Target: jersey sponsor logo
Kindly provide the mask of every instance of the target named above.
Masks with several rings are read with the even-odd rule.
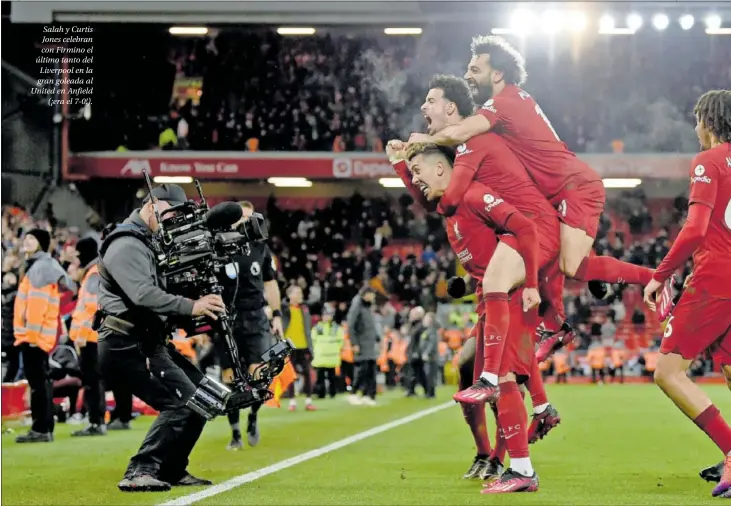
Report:
[[[504,201],[503,199],[499,198],[496,199],[493,195],[489,194],[485,194],[483,197],[483,201],[486,205],[485,208],[487,212],[489,212]]]
[[[473,151],[469,149],[468,148],[466,144],[460,144],[456,149],[456,158],[465,155],[472,153]]]
[[[257,261],[254,261],[251,266],[250,270],[251,274],[255,276],[259,275],[261,271],[261,267]]]
[[[695,175],[698,176],[702,176],[705,172],[705,167],[702,165],[697,165],[694,170]]]
[[[462,265],[466,265],[473,257],[471,253],[470,253],[468,249],[465,249],[457,253],[458,260],[459,260]]]
[[[698,176],[691,178],[691,183],[695,183],[699,182],[706,183],[708,184],[712,182],[712,179],[707,176]]]
[[[494,99],[490,99],[485,102],[481,108],[481,109],[491,111],[489,112],[496,113],[496,109],[494,106]]]
[[[456,238],[458,240],[462,240],[463,238],[459,230],[458,223],[459,222],[455,222],[453,226],[453,230]]]

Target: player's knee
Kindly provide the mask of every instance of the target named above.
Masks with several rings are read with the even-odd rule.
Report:
[[[559,261],[559,266],[561,271],[565,276],[573,278],[578,270],[584,257],[585,256],[577,254],[573,251],[567,252],[562,251]]]
[[[677,381],[679,375],[685,376],[685,371],[679,370],[673,360],[663,360],[664,356],[659,359],[653,375],[654,382],[663,390],[673,389],[671,388]]]

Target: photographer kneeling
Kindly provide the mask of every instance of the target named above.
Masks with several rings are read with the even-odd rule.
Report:
[[[119,487],[121,491],[167,491],[173,485],[210,485],[210,481],[193,477],[186,470],[189,455],[203,430],[205,420],[186,406],[186,402],[195,392],[204,375],[168,343],[170,328],[165,322],[168,316],[206,316],[216,320],[216,313],[226,312],[221,296],[208,295],[195,301],[167,293],[162,287],[152,235],[159,227],[153,206],[154,199],[160,213],[187,200],[182,187],[166,184],[153,189],[141,209],[136,210],[119,226],[104,239],[100,252],[99,272],[101,276],[99,300],[101,323],[99,327],[99,355],[102,373],[108,386],[112,389],[123,383],[133,394],[161,413],[151,426],[137,454],[132,457]]]

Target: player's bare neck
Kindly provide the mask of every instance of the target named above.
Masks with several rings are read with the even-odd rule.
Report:
[[[505,81],[501,81],[499,82],[494,84],[493,87],[493,91],[492,96],[493,98],[502,92],[506,87]]]
[[[710,147],[712,149],[722,144],[723,144],[720,140],[713,136],[711,136]]]

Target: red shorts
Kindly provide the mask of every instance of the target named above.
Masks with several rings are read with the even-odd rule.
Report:
[[[585,181],[574,183],[569,182],[550,202],[558,211],[559,220],[570,227],[584,230],[591,238],[596,238],[600,217],[604,208],[606,196],[605,189],[601,180]]]
[[[522,290],[516,290],[510,296],[509,304],[510,316],[510,326],[504,347],[499,372],[500,376],[510,373],[526,377],[530,376],[535,352],[535,346],[534,335],[537,324],[537,310],[533,309],[527,313],[522,311]]]
[[[532,220],[536,226],[539,239],[539,252],[538,265],[541,270],[549,266],[555,261],[557,262],[560,252],[560,225],[558,220],[555,215],[543,215]],[[511,234],[502,234],[498,236],[500,242],[503,242],[515,250],[519,252],[517,238]]]
[[[663,354],[673,353],[681,355],[685,360],[693,360],[707,350],[712,351],[715,360],[724,365],[731,365],[731,299],[721,299],[713,298],[695,291],[690,286],[683,293],[678,304],[673,310],[666,327],[660,349]]]

